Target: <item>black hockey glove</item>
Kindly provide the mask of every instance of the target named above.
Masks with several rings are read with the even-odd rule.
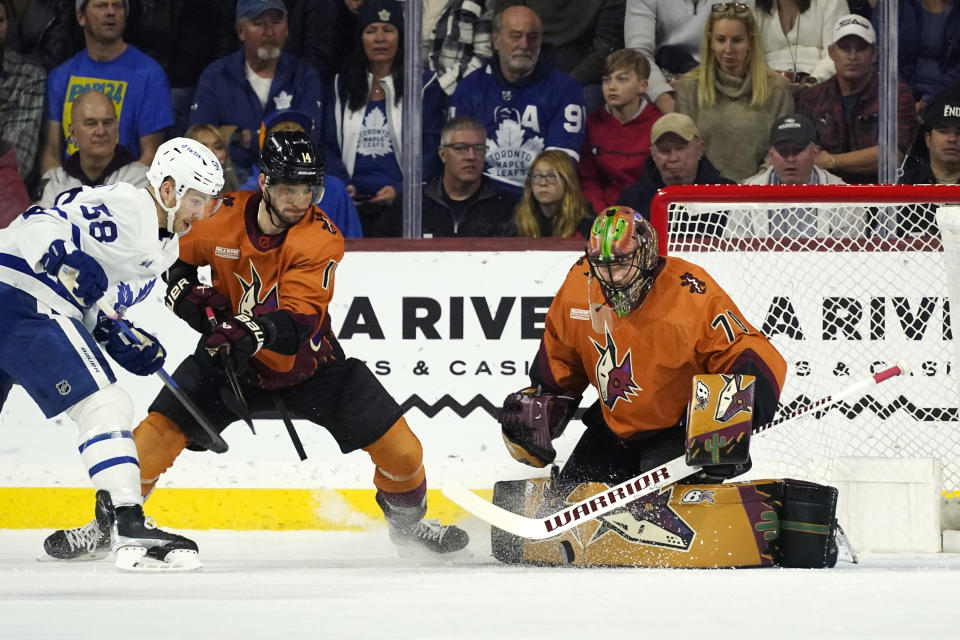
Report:
[[[104,348],[108,355],[126,370],[137,375],[144,376],[152,374],[161,368],[164,364],[166,353],[163,347],[155,337],[129,323],[124,321],[136,339],[134,340],[124,333],[119,322],[101,314],[94,329],[93,336]]]
[[[534,467],[543,467],[555,460],[556,452],[552,444],[553,439],[560,436],[579,404],[579,399],[571,397],[540,393],[540,389],[531,387],[511,394],[505,398],[500,417],[503,438],[508,451],[516,460]]]
[[[212,286],[201,284],[184,276],[169,284],[165,298],[166,306],[195,330],[201,333],[209,331],[210,325],[206,316],[206,307],[211,307],[218,319],[229,317],[231,312],[229,299]]]
[[[245,314],[239,314],[218,325],[213,331],[203,342],[203,346],[211,356],[216,356],[221,349],[225,349],[233,366],[239,371],[245,367],[248,360],[268,343],[268,329],[260,322]]]
[[[101,265],[92,257],[78,250],[67,252],[64,240],[55,240],[50,244],[47,253],[42,256],[40,260],[41,265],[48,274],[57,277],[79,304],[84,307],[92,306],[99,298],[103,296],[108,287],[108,279]]]

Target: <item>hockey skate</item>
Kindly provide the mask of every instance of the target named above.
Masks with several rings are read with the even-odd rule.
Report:
[[[42,561],[54,560],[71,561],[89,561],[103,559],[111,552],[111,542],[109,528],[102,530],[95,519],[83,526],[71,529],[57,530],[46,538],[43,543],[44,554],[38,558]]]
[[[448,553],[461,550],[469,543],[469,537],[465,531],[454,525],[441,525],[438,521],[422,519],[413,524],[404,526],[388,519],[389,534],[392,542],[399,547],[419,546],[435,553]]]
[[[448,553],[461,550],[469,543],[469,537],[465,531],[454,525],[441,525],[438,521],[422,519],[426,509],[425,501],[417,506],[399,507],[392,505],[378,492],[376,496],[376,501],[383,511],[388,523],[390,540],[400,549],[421,548],[437,553]]]
[[[101,490],[96,493],[96,521],[100,529],[110,531],[111,545],[116,554],[116,567],[128,571],[189,571],[199,569],[202,565],[198,558],[198,548],[195,542],[185,537],[159,529],[150,518],[145,518],[141,505],[114,507],[108,491]]]

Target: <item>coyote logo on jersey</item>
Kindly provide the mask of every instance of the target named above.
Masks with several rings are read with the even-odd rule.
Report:
[[[623,508],[596,518],[602,523],[587,544],[592,543],[608,532],[612,532],[630,541],[685,551],[689,550],[695,536],[695,531],[669,505],[675,487],[670,487],[648,499],[635,500]]]
[[[687,272],[681,275],[681,286],[689,288],[690,293],[705,294],[706,292],[706,283],[698,279],[689,272]]]
[[[276,282],[273,286],[265,295],[261,296],[261,292],[263,288],[263,282],[252,260],[248,264],[250,264],[251,279],[248,283],[238,272],[234,274],[240,283],[243,289],[243,293],[239,302],[237,312],[249,315],[253,318],[253,312],[255,307],[262,304],[266,304],[275,308],[279,308],[279,302]]]
[[[720,374],[725,383],[720,393],[715,416],[716,421],[723,423],[727,422],[740,412],[752,412],[753,404],[753,382],[744,385],[741,374],[729,375]]]
[[[630,396],[635,396],[637,391],[644,391],[635,382],[632,377],[632,361],[630,348],[621,360],[617,361],[617,347],[608,329],[606,333],[606,345],[602,346],[594,340],[589,338],[600,355],[595,369],[598,391],[602,401],[610,410],[614,409],[617,400],[622,399],[630,403]]]

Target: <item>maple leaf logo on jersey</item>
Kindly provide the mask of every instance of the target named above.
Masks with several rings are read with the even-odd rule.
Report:
[[[706,286],[705,282],[694,277],[689,271],[681,275],[681,286],[687,287],[688,285],[690,293],[705,294],[706,290]]]
[[[237,313],[249,315],[253,318],[253,311],[256,306],[264,304],[275,308],[279,308],[279,300],[276,282],[273,286],[266,294],[261,296],[261,292],[263,288],[263,282],[251,259],[250,266],[251,278],[249,282],[245,281],[239,273],[234,274],[244,290],[238,305]]]
[[[514,184],[521,185],[526,177],[527,168],[532,164],[533,160],[544,148],[544,141],[542,137],[534,135],[524,141],[525,130],[518,121],[511,119],[505,119],[499,122],[494,139],[487,138],[486,159],[489,164],[492,175]]]
[[[725,384],[719,395],[718,403],[714,418],[721,423],[725,423],[741,412],[752,413],[754,398],[754,381],[744,385],[742,374],[727,375],[720,374]]]
[[[617,361],[617,347],[608,329],[606,333],[606,345],[601,345],[594,340],[590,338],[599,355],[595,370],[598,389],[601,399],[608,408],[613,410],[618,400],[622,399],[627,402],[631,402],[630,396],[635,396],[637,391],[644,391],[635,382],[632,377],[632,356],[629,348],[621,360]]]
[[[364,131],[361,135],[361,139],[358,145],[358,154],[374,158],[387,155],[391,150],[390,137],[384,112],[378,107],[374,107],[365,115],[363,124]]]
[[[602,523],[587,544],[591,544],[603,535],[611,532],[633,542],[688,551],[694,539],[695,532],[669,504],[675,487],[669,487],[654,496],[633,501],[624,507],[596,518]]]

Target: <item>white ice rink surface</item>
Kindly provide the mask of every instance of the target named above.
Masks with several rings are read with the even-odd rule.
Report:
[[[523,568],[501,565],[489,555],[489,530],[471,521],[471,547],[445,560],[399,557],[384,530],[366,533],[197,531],[188,533],[198,541],[205,566],[199,573],[159,575],[118,573],[109,559],[93,563],[41,563],[34,560],[46,531],[0,530],[0,638],[128,639],[239,638],[466,639],[603,638],[611,640],[664,637],[675,639],[890,638],[918,640],[960,637],[960,554],[867,556],[857,565],[842,563],[832,570],[696,570]]]

